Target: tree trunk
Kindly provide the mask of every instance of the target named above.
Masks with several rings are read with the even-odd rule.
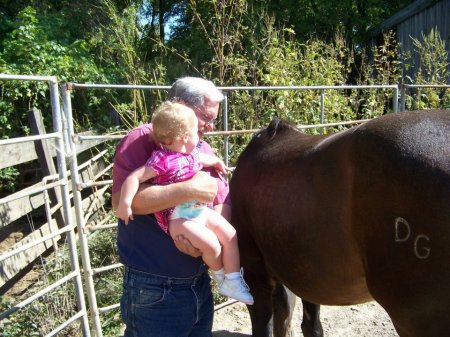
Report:
[[[159,0],[159,22],[160,38],[161,42],[164,42],[165,33],[164,28],[164,7],[163,9],[164,0]]]

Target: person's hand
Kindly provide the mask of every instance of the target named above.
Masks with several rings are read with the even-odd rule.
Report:
[[[193,257],[198,257],[202,255],[200,250],[193,246],[192,246],[191,242],[182,235],[179,235],[174,238],[175,247],[176,246],[178,250],[185,254],[189,255]]]
[[[232,169],[225,165],[225,164],[222,160],[218,159],[217,163],[214,166],[217,172],[224,174],[228,174],[228,173],[232,172]]]
[[[120,204],[119,205],[116,211],[117,218],[118,217],[124,221],[127,226],[129,221],[130,220],[134,220],[132,211],[131,206],[127,206]]]
[[[207,204],[213,201],[217,193],[218,188],[217,183],[215,178],[211,177],[207,172],[200,171],[194,175],[192,179],[188,181],[190,190],[191,199],[199,201],[199,202]]]

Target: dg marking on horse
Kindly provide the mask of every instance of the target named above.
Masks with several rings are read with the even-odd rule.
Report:
[[[413,241],[413,249],[415,256],[419,259],[427,259],[430,255],[431,251],[431,247],[429,246],[430,238],[426,235],[422,234],[418,234]],[[411,237],[411,227],[407,221],[401,217],[395,218],[395,242],[402,242],[400,243],[407,242]],[[401,234],[401,229],[405,230],[403,234]],[[423,241],[427,241],[428,243],[423,243]]]

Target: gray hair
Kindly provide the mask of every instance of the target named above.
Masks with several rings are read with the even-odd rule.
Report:
[[[183,77],[174,82],[168,94],[168,100],[180,100],[192,108],[203,106],[205,102],[205,98],[210,101],[220,103],[224,98],[224,96],[220,90],[210,81],[196,77]]]

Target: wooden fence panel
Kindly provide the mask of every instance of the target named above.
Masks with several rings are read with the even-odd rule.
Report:
[[[0,145],[0,169],[14,166],[28,162],[39,159],[35,150],[34,141],[12,144]],[[96,140],[85,140],[80,144],[77,145],[77,154],[78,154],[105,142],[105,140]],[[56,151],[54,146],[50,146],[49,150],[52,157],[56,157]],[[91,131],[80,133],[80,135],[85,136],[91,135],[95,134]]]
[[[18,220],[20,218],[44,205],[44,195],[41,193],[34,195],[23,197],[4,204],[0,204],[0,230],[7,226],[14,221]],[[20,191],[20,194],[43,186],[43,182],[41,182]]]
[[[53,139],[33,141],[4,145],[0,145],[0,168],[9,167],[39,159],[44,176],[53,175],[57,173],[53,163],[56,152]],[[46,241],[0,262],[0,288],[13,277],[53,246],[53,243],[62,238],[58,235],[55,239]],[[0,205],[0,231],[6,230],[7,226],[34,211],[43,207],[45,201],[43,192],[38,192]],[[97,213],[103,213],[104,195],[109,186],[94,187],[87,197],[82,201],[83,214],[87,217],[95,218]],[[59,211],[56,211],[49,223],[39,224],[39,228],[29,234],[19,242],[8,248],[8,250],[14,249],[47,235],[58,228],[56,219]],[[94,179],[96,175],[102,174],[105,167],[102,159],[92,162],[79,172],[81,182],[85,183]],[[29,114],[29,122],[35,134],[44,134],[45,130],[38,110],[32,110]],[[77,154],[81,153],[105,142],[101,139],[84,141],[76,146]],[[11,195],[23,194],[34,191],[44,185],[43,181],[23,189]],[[50,204],[52,206],[60,204],[54,194]],[[60,191],[60,186],[48,190],[49,194]],[[70,200],[73,196],[71,185],[69,180]],[[92,135],[94,132],[85,132],[79,135]],[[72,206],[73,218],[75,222],[75,211]],[[60,220],[60,227],[65,224]],[[25,226],[28,220],[24,219]]]
[[[48,240],[40,244],[23,252],[17,254],[0,262],[0,288],[9,280],[26,267],[42,254],[53,246],[52,240]],[[82,201],[83,214],[87,217],[95,217],[95,214],[102,213],[105,202],[105,193],[109,186],[103,186]],[[38,229],[28,235],[19,242],[9,248],[11,249],[15,249],[37,239],[49,234],[53,231],[57,231],[58,227],[55,220],[53,218],[50,226],[48,222],[44,224]],[[72,206],[73,219],[75,219],[75,210]],[[54,240],[58,240],[62,237],[57,235]]]
[[[27,250],[26,250],[0,262],[0,287],[2,287],[6,282],[12,278],[31,263],[45,251],[53,246],[53,240],[48,240]],[[53,218],[50,225],[46,223],[36,230],[28,235],[19,242],[12,246],[10,249],[15,249],[36,240],[45,236],[58,229],[56,222]],[[61,236],[57,235],[54,240],[59,240]]]

